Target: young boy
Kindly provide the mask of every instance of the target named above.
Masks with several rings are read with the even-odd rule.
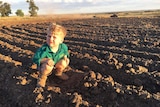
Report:
[[[40,47],[34,55],[33,57],[33,61],[36,65],[37,63],[37,69],[40,70],[40,74],[37,81],[37,86],[44,87],[45,87],[46,82],[48,74],[49,75],[53,72],[56,76],[63,80],[67,80],[69,77],[64,73],[64,69],[69,65],[69,61],[70,61],[68,57],[69,57],[68,48],[63,42],[66,35],[66,29],[63,27],[54,23],[51,23],[49,26],[48,31],[47,29],[46,43]]]

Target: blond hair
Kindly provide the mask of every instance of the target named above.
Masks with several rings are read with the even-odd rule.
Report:
[[[66,29],[62,26],[55,23],[50,23],[49,28],[48,26],[47,32],[53,34],[57,32],[62,32],[63,33],[62,37],[63,35],[63,39],[65,37],[67,33]]]

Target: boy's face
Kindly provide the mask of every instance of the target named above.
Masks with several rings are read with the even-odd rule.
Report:
[[[46,41],[48,45],[52,48],[52,47],[56,47],[60,45],[59,44],[63,42],[63,32],[56,32],[54,33],[50,32],[47,34],[47,38]]]

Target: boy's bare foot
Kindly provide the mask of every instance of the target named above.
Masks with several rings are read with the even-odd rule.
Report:
[[[65,74],[65,73],[61,73],[63,74],[59,76],[59,74],[57,77],[62,80],[68,80],[69,79],[68,75]]]

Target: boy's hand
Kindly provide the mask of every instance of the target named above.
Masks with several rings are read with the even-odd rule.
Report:
[[[41,58],[41,63],[45,63],[50,66],[54,66],[54,61],[52,59],[48,58],[43,58],[42,60]]]
[[[48,64],[46,65],[53,66],[54,66],[54,61],[52,59],[48,59],[46,63]]]
[[[69,58],[68,59],[66,55],[62,58],[64,59],[62,59],[58,62],[56,63],[55,67],[58,68],[63,69],[63,70],[68,66],[70,61]]]

